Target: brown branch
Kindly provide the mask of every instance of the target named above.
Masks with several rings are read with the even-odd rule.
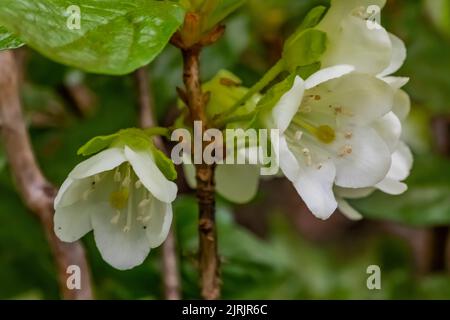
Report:
[[[90,280],[90,272],[82,245],[78,242],[69,244],[61,242],[54,233],[53,226],[53,218],[54,212],[53,203],[56,190],[44,177],[36,161],[23,117],[19,95],[18,69],[12,51],[2,51],[0,55],[0,116],[1,134],[10,167],[19,192],[26,205],[40,220],[49,243],[57,265],[61,294],[64,299],[92,299]],[[66,283],[68,277],[67,270],[69,265],[77,265],[81,270],[81,289],[69,290]]]
[[[162,246],[162,256],[163,278],[165,297],[168,300],[181,300],[180,280],[176,245],[174,230],[174,226],[173,224],[166,240]],[[146,128],[156,126],[157,122],[153,113],[154,105],[153,96],[150,89],[151,87],[148,71],[144,66],[136,71],[134,75],[138,94],[139,118],[139,123],[142,128]],[[155,142],[162,150],[166,151],[163,141],[160,137],[155,137]]]
[[[215,166],[202,163],[196,165],[197,197],[199,205],[199,261],[201,292],[203,298],[209,300],[219,299],[221,283],[220,278],[220,263],[217,248],[217,235],[215,219]],[[199,59],[201,48],[200,44],[192,47],[188,48],[181,48],[182,50],[184,64],[183,79],[185,86],[186,99],[188,104],[192,121],[201,121],[203,129],[207,129],[208,124],[205,109],[210,95],[202,92],[200,77],[200,64]],[[203,143],[203,149],[207,146]]]

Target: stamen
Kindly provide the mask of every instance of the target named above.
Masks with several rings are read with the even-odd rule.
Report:
[[[131,230],[132,218],[133,213],[132,202],[132,193],[130,193],[130,198],[128,202],[127,219],[126,225],[123,230],[124,232],[128,232]]]
[[[349,131],[345,133],[345,138],[347,139],[351,139],[353,136],[353,132]]]
[[[89,188],[90,189],[85,190],[82,195],[82,199],[85,201],[86,201],[91,193],[92,193],[93,189]]]
[[[345,157],[343,156],[350,155],[353,151],[352,146],[350,145],[345,145],[342,149],[340,153],[339,154],[340,157]]]
[[[299,130],[297,132],[296,130],[295,136],[295,140],[300,141],[303,135],[303,132]]]
[[[110,221],[112,224],[116,224],[118,223],[120,218],[121,212],[120,210],[116,210],[116,214],[114,216]]]
[[[302,151],[303,155],[305,156],[307,165],[310,166],[312,165],[312,159],[310,151],[308,148],[304,148]]]
[[[118,166],[115,171],[114,177],[114,181],[116,182],[120,182],[122,180],[121,177],[120,169]]]

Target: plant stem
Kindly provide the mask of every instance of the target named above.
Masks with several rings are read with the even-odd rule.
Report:
[[[202,298],[209,300],[219,299],[220,295],[220,264],[217,251],[217,236],[215,220],[215,183],[214,179],[215,171],[215,166],[202,163],[196,166],[197,192],[197,196],[199,207],[199,262],[201,289]],[[208,95],[202,92],[200,77],[200,66],[199,57],[202,46],[195,46],[182,49],[184,64],[183,80],[185,85],[186,97],[191,116],[192,121],[202,121],[203,130],[207,129],[208,125],[205,110],[208,100]],[[208,145],[203,143],[203,149]]]
[[[252,97],[261,91],[273,81],[284,69],[284,60],[279,60],[262,78],[262,79],[258,82],[251,88],[249,90],[244,96],[233,105],[233,107],[222,113],[215,116],[220,123],[226,122],[227,120],[226,118],[234,113]]]
[[[53,219],[54,212],[53,205],[56,189],[46,180],[41,171],[34,155],[22,112],[19,94],[18,71],[12,51],[2,51],[0,55],[0,119],[2,138],[10,167],[19,192],[25,204],[39,219],[42,225],[57,265],[61,295],[65,299],[92,299],[92,294],[90,280],[90,273],[83,246],[80,242],[64,243],[59,240],[54,232]],[[68,288],[67,283],[68,277],[67,268],[72,265],[77,265],[81,271],[81,288],[72,290]]]
[[[142,128],[149,128],[145,131],[151,135],[155,135],[153,139],[158,147],[167,153],[163,140],[157,135],[165,135],[169,130],[166,128],[161,128],[157,127],[157,121],[154,115],[154,104],[149,75],[146,67],[142,67],[135,72],[135,78],[138,95],[139,117],[139,123]],[[162,246],[162,263],[163,275],[164,295],[167,300],[181,300],[180,278],[174,228],[174,224],[173,223],[165,241]]]

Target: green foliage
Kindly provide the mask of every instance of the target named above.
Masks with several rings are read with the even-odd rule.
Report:
[[[283,53],[283,58],[289,70],[293,71],[298,67],[312,64],[319,61],[326,48],[327,36],[325,32],[313,29],[308,29],[303,31],[285,45]]]
[[[80,4],[81,25],[79,29],[70,30],[67,26],[68,14],[66,9],[73,5],[73,1],[67,0],[54,1],[44,0],[37,2],[22,0],[4,0],[0,9],[0,19],[5,27],[15,33],[27,44],[53,60],[91,72],[109,74],[126,74],[150,62],[158,55],[168,42],[170,38],[183,21],[184,11],[177,3],[163,1],[143,0],[124,1],[120,0],[83,0]],[[114,10],[109,9],[114,6]]]
[[[450,172],[448,169],[450,165],[450,160],[428,154],[425,156],[418,156],[415,160],[415,168],[407,182],[409,189],[405,194],[398,196],[391,196],[378,192],[368,198],[354,201],[351,203],[362,212],[364,216],[374,219],[386,219],[418,226],[427,226],[446,225],[450,223]]]
[[[242,6],[247,0],[216,0],[217,4],[215,8],[212,11],[207,17],[206,21],[204,24],[204,29],[206,30],[210,29],[218,23],[225,19],[228,16]]]
[[[2,50],[15,49],[20,47],[24,45],[24,43],[7,30],[4,26],[0,26],[0,51]]]
[[[88,142],[78,149],[77,154],[80,155],[85,156],[89,156],[97,153],[107,148],[119,137],[119,133],[115,133],[115,134],[104,136],[99,136],[95,137],[88,141]]]

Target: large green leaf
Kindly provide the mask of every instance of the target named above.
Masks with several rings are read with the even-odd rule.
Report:
[[[366,217],[375,219],[392,220],[413,225],[428,226],[442,225],[450,223],[450,172],[448,169],[450,164],[449,160],[429,155],[416,157],[413,173],[408,180],[409,190],[404,194],[400,196],[391,196],[378,192],[367,198],[351,202]]]
[[[0,51],[3,50],[13,49],[18,48],[24,45],[24,43],[19,39],[11,33],[4,27],[0,25]]]
[[[125,1],[121,0],[42,0],[38,1],[20,0],[3,0],[0,9],[0,23],[19,36],[25,43],[53,60],[91,72],[109,74],[126,74],[152,61],[166,45],[172,35],[183,21],[184,11],[178,4],[164,1],[142,0]],[[71,30],[68,26],[69,16],[67,12],[68,8],[74,5],[78,5],[80,12],[80,28]]]

